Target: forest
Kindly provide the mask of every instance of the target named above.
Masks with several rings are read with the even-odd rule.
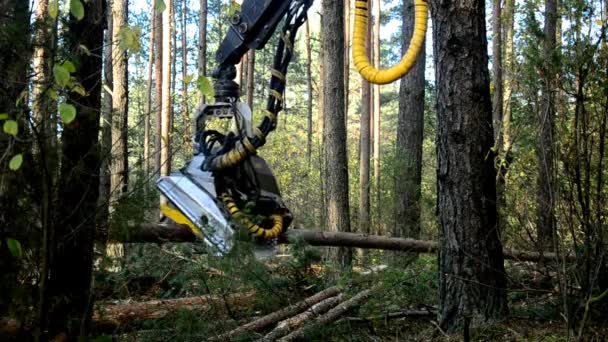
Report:
[[[608,341],[608,143],[608,0],[0,0],[0,341]]]

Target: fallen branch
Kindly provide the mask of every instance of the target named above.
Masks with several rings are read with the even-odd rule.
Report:
[[[331,287],[320,292],[297,303],[267,315],[237,328],[231,331],[211,339],[213,341],[226,341],[245,333],[248,332],[261,330],[275,323],[297,314],[328,298],[338,295],[340,292],[339,288],[335,287]]]
[[[114,328],[127,326],[140,321],[154,319],[159,319],[181,310],[194,311],[208,311],[215,307],[219,310],[225,310],[227,306],[231,310],[240,310],[249,308],[254,304],[255,298],[255,292],[248,292],[224,296],[212,295],[184,298],[161,300],[155,300],[144,302],[126,303],[106,305],[97,308],[93,316],[93,324],[97,330],[110,330]]]
[[[392,312],[382,315],[378,315],[366,317],[346,317],[342,319],[344,320],[354,322],[367,322],[372,321],[394,319],[407,317],[410,318],[432,317],[437,316],[435,312],[424,310],[403,310],[405,311]]]
[[[316,304],[306,311],[281,322],[269,333],[262,339],[259,341],[274,341],[283,336],[302,327],[308,321],[320,315],[339,304],[344,299],[344,295],[340,293],[340,295],[326,299]]]
[[[294,229],[290,229],[280,238],[279,243],[290,244],[302,241],[314,246],[352,247],[356,248],[389,250],[419,253],[436,253],[438,249],[438,243],[434,241],[417,240],[411,239],[343,232],[334,232]],[[118,242],[154,242],[158,243],[169,242],[192,242],[196,238],[187,226],[172,224],[167,225],[161,224],[146,224],[144,225],[134,226],[132,231],[127,234],[119,235],[111,233],[111,241]],[[560,261],[556,253],[548,252],[541,253],[533,251],[524,251],[504,248],[503,252],[504,258],[509,260],[534,262],[545,261]],[[575,255],[568,255],[564,258],[569,262],[575,260]]]
[[[297,339],[300,339],[313,330],[317,329],[322,326],[333,322],[346,312],[360,305],[364,302],[371,296],[372,290],[366,290],[359,293],[350,299],[338,305],[313,321],[310,325],[307,325],[293,332],[279,340],[283,342],[293,341]]]

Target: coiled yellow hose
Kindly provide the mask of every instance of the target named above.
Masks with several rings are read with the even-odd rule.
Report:
[[[426,0],[414,0],[415,12],[415,25],[412,37],[407,51],[399,63],[388,69],[376,69],[370,62],[367,55],[365,45],[366,45],[368,18],[368,0],[357,0],[355,3],[355,13],[353,39],[353,50],[352,54],[355,67],[364,79],[374,84],[385,84],[393,82],[408,73],[415,63],[418,55],[424,44],[427,26],[427,14],[428,8]]]
[[[272,219],[273,224],[271,228],[264,228],[253,222],[244,214],[242,212],[232,198],[226,193],[222,193],[219,197],[222,201],[226,209],[233,218],[234,219],[241,224],[253,235],[267,239],[273,239],[278,237],[283,231],[283,217],[279,215],[272,215],[268,218]]]

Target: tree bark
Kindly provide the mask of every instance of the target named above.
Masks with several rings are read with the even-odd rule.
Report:
[[[51,72],[53,59],[52,55],[52,51],[55,39],[55,21],[48,15],[48,0],[41,0],[37,2],[35,12],[35,25],[34,40],[35,44],[32,62],[33,73],[32,78],[32,116],[38,132],[47,146],[46,151],[53,154],[48,156],[47,162],[55,162],[56,156],[54,152],[56,147],[55,133],[52,129],[51,121],[53,115],[55,102],[47,93],[52,84]]]
[[[155,88],[154,106],[155,118],[155,166],[154,173],[159,175],[161,168],[161,157],[162,143],[161,139],[162,129],[162,111],[163,103],[162,99],[163,69],[162,59],[163,55],[163,31],[167,30],[167,28],[163,28],[163,16],[154,5],[155,11],[155,18],[156,28],[154,32],[154,44],[155,54],[154,58]]]
[[[145,175],[149,176],[151,167],[150,138],[150,130],[152,106],[152,92],[153,70],[155,54],[154,47],[154,39],[157,25],[156,21],[155,8],[157,6],[152,6],[150,17],[151,25],[151,30],[149,44],[149,55],[147,75],[146,96],[146,103],[144,123],[144,165]]]
[[[124,44],[120,44],[122,37],[122,31],[128,24],[128,0],[113,0],[112,9],[112,75],[113,79],[112,96],[112,116],[111,120],[112,130],[111,132],[112,136],[111,179],[111,197],[113,201],[119,200],[128,193],[128,144],[127,140],[128,128],[128,57]]]
[[[351,27],[350,0],[344,0],[344,90],[345,96],[344,100],[345,108],[345,114],[344,116],[346,129],[348,130],[348,120],[349,98],[349,85],[350,63],[350,35]]]
[[[337,296],[325,299],[303,312],[295,316],[281,322],[270,332],[261,339],[261,341],[275,341],[279,338],[284,336],[300,328],[310,320],[317,317],[342,302],[344,298],[344,294],[339,294]]]
[[[372,109],[371,98],[371,87],[370,83],[361,77],[361,95],[362,99],[360,125],[360,142],[359,146],[360,150],[359,181],[359,195],[360,199],[359,204],[359,222],[358,231],[362,233],[370,233],[369,228],[371,227],[370,208],[370,164],[371,132]],[[371,21],[368,19],[366,46],[367,57],[371,59]]]
[[[422,158],[425,100],[425,46],[423,45],[415,66],[410,73],[402,78],[399,91],[399,111],[396,146],[397,158],[395,191],[396,195],[396,209],[395,228],[392,236],[418,238],[421,230],[420,213]],[[403,6],[403,32],[402,53],[404,54],[408,47],[410,38],[414,29],[414,5],[413,0],[405,0]]]
[[[237,328],[227,333],[218,336],[211,340],[218,341],[227,341],[247,332],[259,331],[275,323],[298,314],[299,313],[310,308],[318,303],[331,297],[336,296],[341,292],[337,287],[330,287],[302,301],[267,315]]]
[[[505,317],[508,311],[507,307],[503,256],[497,228],[495,172],[491,149],[493,145],[492,108],[490,99],[484,1],[472,0],[456,2],[437,0],[432,3],[434,54],[438,96],[437,100],[438,210],[440,224],[439,279],[439,316],[440,326],[450,333],[464,328],[465,321],[484,322]]]
[[[539,170],[537,196],[537,236],[539,248],[553,249],[555,245],[556,227],[554,210],[555,202],[555,172],[553,143],[555,108],[555,93],[556,85],[554,71],[554,56],[556,45],[556,32],[557,10],[556,0],[545,0],[545,17],[543,47],[542,53],[544,62],[543,69],[543,81],[540,111],[538,117],[539,127],[537,153],[538,165]]]
[[[312,75],[311,65],[312,61],[312,51],[310,37],[310,25],[308,19],[305,24],[305,35],[306,57],[306,71],[307,93],[307,153],[306,151],[307,159],[307,165],[309,169],[311,167],[312,157],[312,134],[313,126],[312,128],[313,120],[313,98]]]
[[[348,300],[343,302],[316,319],[310,324],[299,329],[280,339],[281,342],[293,341],[301,339],[307,334],[323,326],[333,322],[346,312],[363,304],[371,296],[372,292],[371,290],[364,290]]]
[[[99,54],[86,54],[78,47],[84,45],[91,51],[102,51],[104,14],[102,0],[84,2],[84,17],[81,21],[71,17],[69,21],[65,40],[69,51],[80,51],[72,57],[77,71],[72,74],[82,85],[87,92],[87,97],[70,92],[68,101],[77,108],[76,120],[63,126],[62,145],[61,176],[59,186],[59,197],[63,201],[56,216],[62,221],[55,226],[56,241],[50,265],[48,287],[49,301],[48,322],[40,322],[43,331],[48,333],[41,339],[50,340],[62,333],[70,339],[85,338],[89,331],[93,299],[91,293],[92,268],[96,213],[99,188],[99,145],[98,141],[101,100],[101,79],[102,61]]]
[[[501,0],[492,0],[492,32],[492,72],[494,88],[492,101],[493,109],[493,120],[494,136],[496,148],[500,149],[500,141],[501,125],[503,114],[503,79],[502,72],[503,68],[502,61],[502,15]]]
[[[416,240],[408,238],[397,238],[356,233],[336,232],[313,230],[290,229],[279,239],[278,243],[285,244],[296,244],[303,241],[313,246],[324,246],[345,247],[399,251],[414,253],[435,253],[440,249],[437,241]],[[129,243],[147,243],[190,242],[196,241],[196,237],[187,226],[174,224],[140,224],[129,227],[129,231],[110,231],[110,241]],[[505,259],[524,262],[537,262],[542,261],[549,262],[562,262],[562,257],[568,262],[576,261],[575,255],[559,255],[549,252],[540,253],[535,251],[526,251],[504,248],[503,253]]]
[[[376,227],[376,233],[381,235],[380,208],[380,179],[381,175],[380,164],[380,150],[381,146],[380,141],[380,136],[381,132],[380,125],[381,107],[380,86],[375,84],[372,87],[373,93],[372,97],[373,105],[373,140],[373,150],[372,154],[373,164],[373,178],[375,203],[375,216],[376,220],[374,225]],[[373,24],[373,55],[374,65],[376,68],[380,68],[380,32],[381,0],[373,0],[373,7],[372,5],[374,19]]]
[[[503,34],[501,41],[503,54],[501,71],[502,79],[502,116],[500,125],[499,140],[500,144],[497,145],[497,152],[499,150],[497,172],[497,205],[499,216],[499,232],[504,232],[506,228],[505,212],[506,208],[506,176],[512,159],[511,154],[512,139],[511,136],[511,101],[513,89],[514,67],[514,54],[513,50],[514,40],[514,0],[505,0],[504,8],[501,12],[502,20],[501,27]]]
[[[208,7],[207,0],[200,0],[199,30],[198,55],[198,73],[199,77],[206,77],[206,67],[207,37],[206,39],[207,31],[207,23]],[[205,103],[205,96],[201,95],[199,106]]]
[[[18,139],[13,138],[0,129],[0,151],[7,154],[8,158],[4,158],[0,164],[0,212],[0,277],[0,316],[12,314],[14,310],[23,306],[23,302],[25,295],[20,288],[19,272],[22,265],[20,260],[10,252],[5,241],[8,234],[20,231],[29,231],[31,223],[23,218],[23,212],[31,210],[31,198],[26,199],[21,196],[33,180],[27,178],[26,169],[32,167],[27,165],[27,146],[24,141],[27,121],[25,114],[27,109],[24,105],[16,101],[27,88],[27,78],[30,53],[29,36],[29,27],[30,15],[29,2],[20,0],[8,0],[0,2],[0,52],[0,106],[2,113],[8,114],[9,119],[17,121],[19,126]],[[23,166],[15,172],[9,169],[9,159],[21,152],[24,156]],[[29,207],[23,207],[22,202]]]
[[[162,15],[163,28],[162,49],[162,82],[161,133],[161,162],[160,175],[163,176],[169,175],[170,171],[170,161],[171,157],[170,152],[171,139],[170,136],[171,112],[172,108],[171,93],[172,57],[172,37],[173,1],[170,0],[166,2],[166,8]]]
[[[227,306],[232,310],[241,310],[249,308],[254,304],[256,297],[255,292],[247,292],[245,293],[237,293],[225,296],[215,295],[208,295],[195,297],[159,300],[154,300],[142,302],[107,305],[97,308],[93,317],[96,330],[103,331],[114,330],[118,328],[125,328],[132,325],[136,325],[142,321],[156,319],[160,319],[180,311],[200,311],[219,310],[223,311]]]
[[[100,152],[101,163],[100,168],[100,182],[98,203],[100,212],[104,214],[100,216],[98,231],[99,238],[102,242],[102,247],[105,252],[105,241],[108,235],[109,213],[110,199],[112,190],[111,171],[112,145],[112,113],[113,101],[111,92],[113,87],[113,33],[112,35],[113,28],[112,24],[113,20],[112,1],[106,1],[105,9],[106,29],[104,33],[103,60],[104,66],[102,78],[103,83],[100,127],[101,131]]]
[[[251,110],[253,111],[254,98],[255,94],[254,95],[255,89],[255,50],[251,49],[253,50],[248,51],[247,56],[247,103]]]
[[[184,125],[182,134],[184,145],[188,145],[192,139],[191,128],[191,123],[189,111],[188,98],[188,83],[186,82],[187,74],[187,35],[186,19],[187,9],[187,0],[183,1],[181,15],[181,27],[182,31],[181,33],[182,73],[182,113]]]
[[[325,70],[325,76],[323,80],[325,128],[326,146],[326,154],[325,165],[327,184],[327,218],[329,230],[335,231],[346,232],[350,231],[348,177],[346,145],[346,129],[344,121],[344,58],[335,58],[335,56],[343,56],[344,42],[344,13],[342,1],[323,0],[323,13],[322,24],[325,32],[332,32],[323,36],[323,63]],[[345,269],[350,268],[352,259],[352,251],[347,249],[339,249],[333,257],[335,264],[339,267]]]

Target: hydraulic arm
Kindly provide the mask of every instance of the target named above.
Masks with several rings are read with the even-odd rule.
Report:
[[[199,109],[196,120],[195,149],[193,158],[185,167],[169,176],[161,177],[156,184],[171,205],[161,207],[164,214],[176,222],[188,225],[197,236],[222,253],[226,253],[232,248],[235,232],[242,226],[259,239],[272,240],[282,234],[292,221],[292,216],[283,202],[274,176],[265,161],[257,155],[257,150],[265,144],[267,135],[276,128],[278,114],[282,110],[287,70],[292,57],[298,28],[304,23],[313,0],[244,0],[240,10],[230,18],[230,28],[216,54],[217,67],[210,73],[214,80],[215,102]],[[253,126],[251,109],[239,100],[241,87],[233,80],[236,76],[236,66],[248,50],[263,48],[282,20],[283,24],[270,71],[269,94],[262,121],[258,126]],[[374,83],[389,83],[404,75],[413,65],[424,38],[426,26],[426,0],[416,0],[416,27],[409,50],[399,64],[387,70],[379,70],[371,66],[365,52],[365,29],[367,25],[368,1],[358,0],[355,4],[355,28],[353,44],[353,57],[356,66],[364,78]],[[214,119],[232,120],[233,128],[226,133],[209,128],[208,122]]]

